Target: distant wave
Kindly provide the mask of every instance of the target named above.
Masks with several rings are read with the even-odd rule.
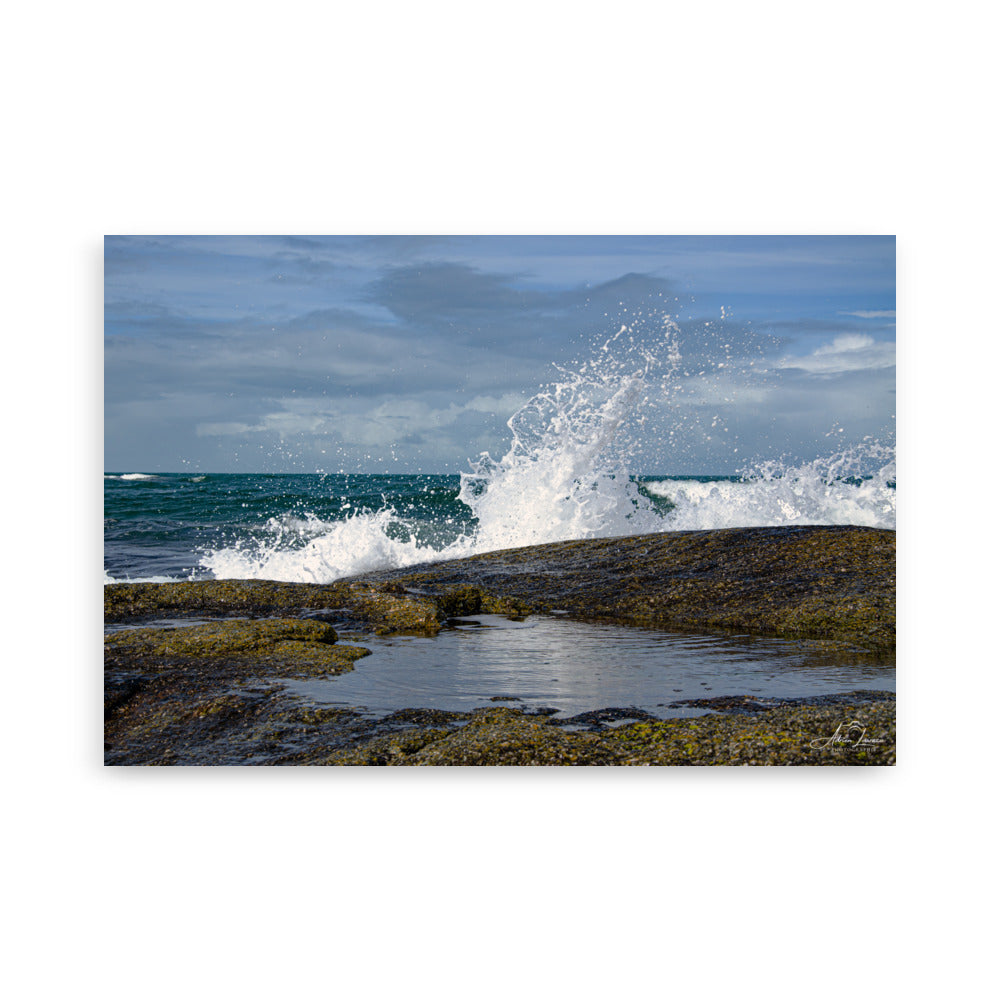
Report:
[[[127,576],[118,578],[111,575],[105,569],[104,574],[103,585],[108,585],[124,583],[130,584],[135,583],[172,583],[177,582],[182,578],[163,575],[158,575],[131,577]]]
[[[158,478],[156,475],[139,473],[127,473],[129,474],[111,475],[105,475],[104,479],[131,480],[145,480]]]

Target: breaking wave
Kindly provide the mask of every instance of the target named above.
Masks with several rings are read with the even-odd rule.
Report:
[[[626,324],[575,371],[559,369],[559,376],[508,419],[512,443],[500,460],[482,453],[463,476],[449,514],[428,527],[396,509],[389,498],[380,510],[349,509],[336,521],[313,517],[271,518],[263,535],[205,553],[201,565],[217,578],[255,578],[322,583],[370,571],[554,541],[692,529],[800,524],[848,524],[895,528],[895,448],[872,439],[821,460],[795,465],[777,461],[763,462],[738,477],[636,479],[631,468],[650,409],[668,398],[680,358],[677,326],[667,318],[655,337],[639,337]]]

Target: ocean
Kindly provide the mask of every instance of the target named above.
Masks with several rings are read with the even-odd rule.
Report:
[[[893,470],[884,468],[879,477],[830,476],[830,461],[754,477],[704,476],[593,477],[584,483],[559,484],[539,467],[531,478],[499,472],[489,481],[475,475],[360,475],[202,474],[124,471],[105,474],[105,583],[232,578],[324,583],[366,572],[550,541],[662,531],[793,524],[850,524],[894,528],[896,492]]]

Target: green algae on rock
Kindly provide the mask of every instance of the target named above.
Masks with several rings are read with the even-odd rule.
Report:
[[[249,580],[214,580],[196,582],[111,584],[104,587],[105,622],[112,623],[146,619],[167,613],[186,615],[205,614],[227,616],[267,617],[272,615],[322,611],[341,612],[346,618],[358,620],[380,633],[405,632],[434,634],[441,628],[435,603],[404,593],[403,589],[390,584],[377,585],[342,582],[326,585]]]
[[[116,648],[129,648],[156,656],[219,656],[250,652],[259,652],[281,641],[330,644],[337,643],[337,633],[330,625],[319,622],[290,619],[269,619],[260,621],[237,620],[174,628],[154,628],[132,629],[111,634],[106,637],[106,645]]]
[[[847,642],[872,651],[889,652],[895,648],[895,531],[849,526],[793,526],[676,532],[552,543],[370,574],[356,580],[323,585],[231,580],[159,584],[116,584],[105,586],[105,617],[110,622],[136,620],[164,613],[266,616],[334,610],[381,633],[416,632],[433,635],[447,618],[481,612],[516,616],[560,610],[577,617],[689,630],[737,630],[757,634]]]
[[[730,714],[658,721],[645,720],[598,733],[564,731],[557,722],[527,715],[511,708],[475,710],[461,730],[424,729],[387,737],[377,737],[315,761],[326,765],[451,766],[738,766],[768,765],[791,766],[882,766],[895,764],[895,701],[884,700],[870,704],[852,705],[848,714],[840,707],[784,706],[753,716]],[[838,743],[835,737],[846,725],[851,726],[851,738]]]
[[[134,719],[109,750],[109,764],[207,764],[381,766],[887,766],[895,765],[895,703],[887,700],[844,707],[784,706],[757,715],[727,714],[658,721],[645,720],[599,732],[567,731],[558,722],[512,709],[479,709],[469,713],[448,713],[430,724],[398,728],[398,722],[365,718],[350,710],[301,705],[275,688],[153,703]],[[848,726],[851,738],[837,741]]]
[[[757,715],[728,714],[641,722],[610,731],[603,736],[605,744],[619,752],[622,764],[739,766],[746,765],[877,765],[895,765],[895,700],[884,699],[867,704],[854,705],[847,709],[838,707],[782,706]],[[837,733],[853,723],[852,738],[836,742]]]
[[[542,613],[557,609],[578,617],[688,630],[736,630],[757,634],[847,642],[871,651],[890,652],[895,648],[895,531],[851,526],[792,526],[691,531],[561,542],[498,552],[400,570],[368,574],[364,579],[373,583],[395,583],[439,602],[456,593],[479,594],[480,605],[499,604]]]
[[[442,765],[472,766],[491,765],[575,765],[616,763],[616,755],[603,749],[592,734],[570,734],[535,717],[527,716],[517,709],[491,708],[472,711],[467,722],[459,731],[429,730],[409,735],[405,742],[397,738],[366,744],[357,749],[333,754],[322,763],[334,765],[378,764],[435,766]]]
[[[128,661],[141,664],[147,670],[171,667],[184,660],[225,660],[228,665],[244,667],[241,673],[267,673],[279,676],[309,676],[328,673],[337,674],[351,669],[356,660],[370,653],[367,648],[338,644],[336,631],[326,623],[293,619],[269,619],[256,621],[233,620],[173,628],[134,628],[113,633],[105,638],[105,647],[110,663]]]

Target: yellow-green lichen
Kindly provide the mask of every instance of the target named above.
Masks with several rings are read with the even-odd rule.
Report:
[[[337,643],[337,632],[330,626],[321,622],[292,619],[269,619],[256,621],[234,620],[174,628],[138,628],[119,631],[106,637],[104,646],[112,657],[128,657],[142,662],[147,669],[166,669],[183,660],[211,661],[222,660],[253,672],[267,672],[279,676],[298,676],[344,672],[352,669],[356,660],[370,653],[367,648]]]

